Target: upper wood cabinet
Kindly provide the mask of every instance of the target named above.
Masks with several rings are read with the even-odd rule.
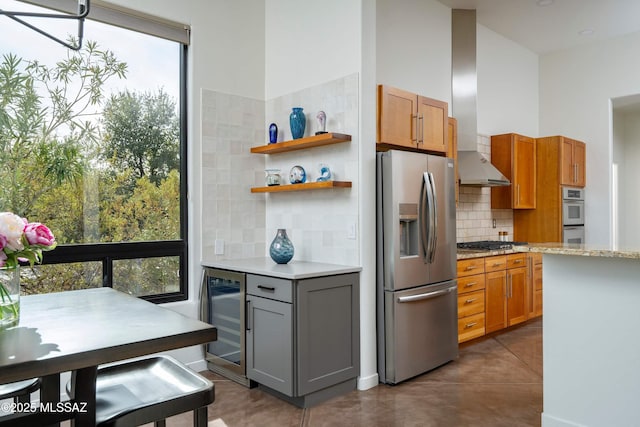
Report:
[[[585,166],[586,158],[586,146],[583,142],[560,136],[561,149],[561,185],[580,187],[584,187],[586,183],[586,179],[585,174],[586,170]]]
[[[448,136],[447,157],[452,158],[454,161],[455,190],[455,196],[456,206],[458,206],[459,196],[459,182],[458,171],[457,148],[457,119],[450,117],[448,119]]]
[[[491,187],[491,205],[493,209],[536,209],[536,139],[512,133],[511,134],[495,135],[491,137],[491,162],[511,182],[511,186]]]
[[[396,147],[403,147],[418,150],[446,154],[448,142],[448,104],[444,102],[385,85],[378,85],[377,130],[377,141],[379,150],[384,150]]]

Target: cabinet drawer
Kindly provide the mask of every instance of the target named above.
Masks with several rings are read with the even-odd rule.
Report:
[[[504,270],[507,268],[507,258],[506,254],[501,256],[494,256],[485,258],[485,271],[490,272]]]
[[[485,276],[483,273],[478,275],[468,276],[462,277],[458,279],[458,295],[465,293],[480,290],[485,288]]]
[[[484,313],[480,313],[473,315],[464,317],[458,320],[458,342],[462,342],[466,341],[485,335],[485,317]]]
[[[247,293],[253,295],[285,302],[292,303],[293,299],[293,289],[292,282],[289,280],[257,275],[247,274]]]
[[[466,293],[458,296],[458,318],[460,318],[474,314],[484,312],[485,306],[485,299],[484,290],[477,291]]]
[[[484,257],[479,257],[481,258],[476,258],[460,260],[457,261],[457,273],[458,277],[480,274],[485,272]]]
[[[509,269],[514,268],[525,267],[527,266],[526,261],[526,253],[521,253],[517,254],[511,254],[507,255],[507,268]]]

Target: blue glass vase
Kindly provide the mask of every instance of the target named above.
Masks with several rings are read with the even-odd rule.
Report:
[[[290,116],[290,126],[293,139],[298,139],[303,137],[305,129],[306,123],[306,118],[303,111],[303,108],[299,107],[293,107]]]
[[[270,255],[273,260],[278,264],[285,264],[289,262],[292,258],[294,254],[294,248],[292,243],[288,237],[285,229],[278,229],[275,237],[271,244],[270,249]]]

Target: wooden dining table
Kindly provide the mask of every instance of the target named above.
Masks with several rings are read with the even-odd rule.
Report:
[[[185,316],[176,312],[110,288],[96,288],[26,296],[21,297],[20,319],[18,325],[0,330],[0,383],[8,383],[38,377],[42,378],[40,393],[40,403],[23,412],[0,416],[0,427],[20,426],[58,425],[62,420],[71,420],[72,426],[94,426],[96,417],[96,378],[98,365],[210,342],[218,339],[215,326]],[[71,372],[71,397],[61,399],[60,375],[65,372]]]

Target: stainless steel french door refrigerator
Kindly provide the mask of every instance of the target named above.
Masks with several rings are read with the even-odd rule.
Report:
[[[435,368],[458,357],[457,326],[456,227],[453,159],[406,151],[391,150],[377,153],[377,304],[378,372],[381,383],[395,384]]]

